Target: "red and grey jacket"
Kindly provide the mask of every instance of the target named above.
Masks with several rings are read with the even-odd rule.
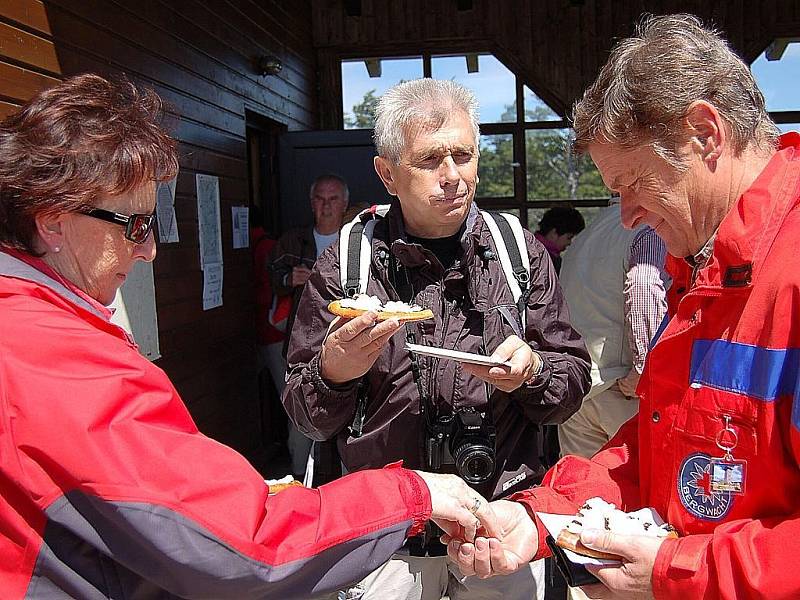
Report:
[[[606,447],[590,460],[566,456],[548,473],[542,487],[517,496],[534,511],[569,514],[588,497],[599,495],[629,510],[652,505],[682,536],[661,544],[652,575],[655,598],[746,598],[795,599],[800,597],[800,570],[793,568],[800,553],[800,270],[795,265],[800,238],[800,134],[783,135],[780,149],[752,185],[736,202],[718,230],[711,259],[679,302],[677,310],[651,350],[638,390],[641,400],[639,417],[628,422]],[[716,442],[728,417],[739,441],[732,451],[734,458],[747,460],[745,492],[742,496],[711,489],[710,458],[723,456]]]
[[[238,453],[200,434],[176,391],[160,369],[141,356],[125,332],[108,321],[109,312],[49,270],[42,261],[10,252],[0,252],[0,558],[0,598],[281,598],[303,598],[340,588],[366,575],[388,559],[430,516],[430,497],[424,482],[412,471],[396,468],[358,473],[317,489],[291,488],[271,497],[261,476]]]

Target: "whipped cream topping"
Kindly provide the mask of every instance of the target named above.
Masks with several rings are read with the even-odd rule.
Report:
[[[387,301],[384,305],[377,296],[372,296],[365,294],[359,294],[352,298],[345,298],[340,301],[341,306],[345,308],[351,308],[363,310],[371,310],[389,312],[417,312],[424,309],[416,304],[410,305],[406,302],[396,301]]]
[[[652,513],[646,509],[629,513],[618,510],[614,504],[606,502],[598,497],[587,499],[585,504],[581,507],[577,515],[566,527],[569,532],[580,534],[583,528],[605,530],[624,535],[641,535],[651,537],[666,537],[673,529],[670,525],[659,522],[653,519]]]

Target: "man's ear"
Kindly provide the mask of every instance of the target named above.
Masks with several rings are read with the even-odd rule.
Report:
[[[727,131],[723,121],[718,111],[714,105],[703,100],[698,100],[689,105],[684,122],[692,149],[705,161],[711,163],[719,159],[724,152],[727,142]]]
[[[389,194],[396,197],[396,186],[394,180],[391,163],[385,158],[377,155],[374,159],[374,167],[377,174],[385,186]]]
[[[65,243],[64,229],[65,212],[58,214],[39,214],[34,219],[37,234],[44,246],[43,250],[50,252],[59,252]]]

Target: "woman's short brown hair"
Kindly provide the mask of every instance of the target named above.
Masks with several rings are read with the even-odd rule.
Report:
[[[72,77],[38,94],[19,110],[0,123],[0,245],[35,254],[35,216],[42,214],[61,214],[92,205],[98,197],[125,193],[149,181],[163,181],[174,177],[178,170],[176,143],[162,128],[164,105],[156,92],[138,88],[125,78],[111,81],[96,75],[86,74]]]
[[[678,14],[665,16],[649,16],[641,21],[634,36],[623,40],[616,46],[594,82],[573,109],[573,118],[576,137],[572,148],[581,153],[594,141],[608,141],[628,148],[649,143],[657,154],[678,168],[683,163],[675,150],[683,140],[683,119],[693,101],[704,100],[715,106],[729,127],[733,149],[737,156],[749,146],[764,150],[775,146],[779,131],[766,112],[764,98],[747,66],[716,31],[706,28],[693,15]]]

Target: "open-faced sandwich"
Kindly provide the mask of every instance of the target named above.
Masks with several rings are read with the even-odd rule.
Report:
[[[272,494],[280,492],[291,487],[300,486],[304,485],[299,481],[294,479],[290,474],[285,477],[280,479],[268,480],[265,481],[269,488],[269,494]]]
[[[576,516],[559,534],[556,541],[557,545],[582,555],[601,559],[614,560],[621,560],[621,556],[592,549],[585,546],[580,542],[581,533],[584,528],[610,531],[621,535],[640,535],[652,537],[679,537],[672,526],[654,520],[652,513],[646,509],[628,513],[616,509],[615,505],[606,502],[598,497],[587,500]]]
[[[376,311],[378,315],[377,320],[397,319],[401,321],[409,321],[429,319],[434,316],[431,310],[423,308],[417,305],[398,301],[388,301],[384,304],[378,297],[360,294],[352,298],[346,298],[331,302],[328,306],[328,310],[335,315],[347,318],[355,318],[371,310]]]

